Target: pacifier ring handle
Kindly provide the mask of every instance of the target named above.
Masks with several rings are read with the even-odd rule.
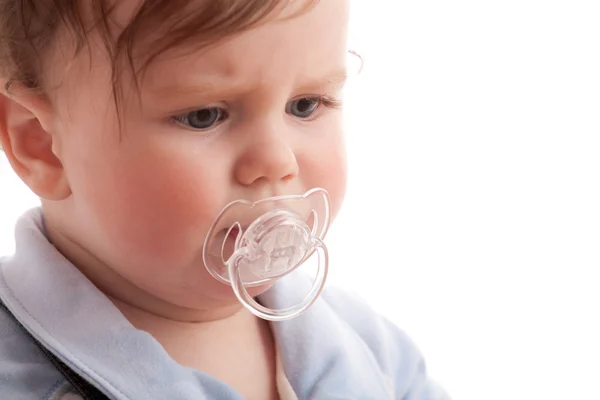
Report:
[[[316,300],[322,291],[324,287],[328,272],[329,265],[328,258],[328,252],[326,247],[322,240],[314,236],[312,238],[312,250],[306,254],[312,254],[315,250],[318,254],[317,274],[310,290],[306,297],[299,303],[291,307],[277,310],[265,307],[254,300],[248,293],[242,281],[240,270],[240,262],[243,256],[243,251],[228,261],[228,271],[231,278],[231,283],[234,293],[243,306],[256,316],[263,319],[271,321],[282,321],[291,319],[297,317],[309,308]]]

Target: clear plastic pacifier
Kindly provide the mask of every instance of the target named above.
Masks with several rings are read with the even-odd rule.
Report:
[[[271,197],[253,203],[245,200],[237,200],[227,205],[216,218],[207,234],[203,250],[203,258],[205,266],[210,274],[219,281],[231,285],[237,298],[247,309],[260,318],[273,321],[280,321],[296,317],[310,307],[321,293],[327,276],[328,266],[328,252],[323,240],[329,226],[331,209],[328,193],[324,189],[316,188],[300,195],[290,195]],[[316,277],[311,289],[304,300],[292,307],[276,310],[262,306],[249,295],[246,288],[258,286],[273,282],[287,275],[296,269],[316,252],[318,253],[318,266]]]

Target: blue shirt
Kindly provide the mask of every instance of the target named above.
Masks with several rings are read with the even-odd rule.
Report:
[[[242,400],[241,395],[226,384],[202,372],[177,364],[151,335],[134,327],[102,292],[52,246],[45,235],[42,211],[36,208],[23,216],[16,225],[16,251],[14,256],[0,260],[0,298],[32,336],[39,341],[73,370],[97,387],[111,399]],[[272,328],[284,371],[298,399],[368,399],[377,400],[392,399],[419,400],[448,399],[447,395],[428,379],[422,357],[410,339],[392,324],[374,312],[361,300],[337,288],[328,286],[314,305],[304,315],[289,321],[273,323]],[[0,398],[13,400],[26,399],[77,399],[68,383],[33,342],[4,311],[0,310]],[[279,308],[307,292],[311,284],[310,279],[298,274],[293,274],[280,281],[259,299],[268,307]]]

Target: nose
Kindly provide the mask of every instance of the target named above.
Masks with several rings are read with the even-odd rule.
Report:
[[[249,186],[261,181],[272,183],[283,182],[291,180],[298,175],[299,167],[294,153],[290,145],[283,140],[270,135],[270,137],[263,140],[257,140],[250,143],[236,163],[235,170],[235,178],[242,185]]]

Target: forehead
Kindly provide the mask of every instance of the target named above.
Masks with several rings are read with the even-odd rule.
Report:
[[[307,11],[291,18],[282,17],[209,46],[196,51],[191,48],[173,49],[160,56],[149,69],[145,80],[152,85],[158,84],[167,77],[171,80],[184,80],[191,75],[218,75],[226,79],[236,79],[242,76],[251,76],[254,81],[266,82],[282,75],[304,77],[312,77],[342,69],[345,64],[347,53],[348,2],[344,0],[328,0],[319,2]]]
[[[144,31],[139,31],[143,39],[132,42],[134,54],[133,67],[137,72],[135,77],[131,76],[132,69],[127,66],[131,59],[124,59],[118,68],[118,86],[128,87],[132,77],[141,89],[159,87],[166,82],[171,86],[184,86],[190,84],[191,77],[202,80],[200,87],[213,80],[216,87],[223,81],[230,81],[232,85],[248,87],[249,83],[239,81],[250,80],[256,85],[293,84],[291,76],[300,80],[317,78],[344,69],[347,52],[346,40],[349,9],[348,0],[314,0],[311,7],[302,9],[308,0],[282,0],[282,4],[292,5],[267,21],[256,26],[225,37],[213,37],[208,44],[196,42],[194,32],[180,32],[169,28],[169,16],[165,16],[164,22],[154,28],[154,34],[146,35]],[[52,87],[69,89],[79,98],[84,85],[97,92],[110,85],[111,70],[115,71],[101,41],[92,38],[91,57],[81,54],[74,59],[65,58],[68,52],[54,51],[53,68],[45,68],[45,74]],[[111,14],[111,28],[118,32],[132,25],[131,18],[138,19],[140,4],[171,4],[174,8],[178,4],[189,6],[206,4],[204,0],[164,0],[118,0]],[[157,53],[157,57],[141,69],[146,50],[154,51],[164,37],[182,37]],[[177,18],[182,10],[168,11]],[[209,18],[203,23],[216,25]],[[63,98],[54,92],[51,97]],[[139,60],[135,55],[141,53]]]

